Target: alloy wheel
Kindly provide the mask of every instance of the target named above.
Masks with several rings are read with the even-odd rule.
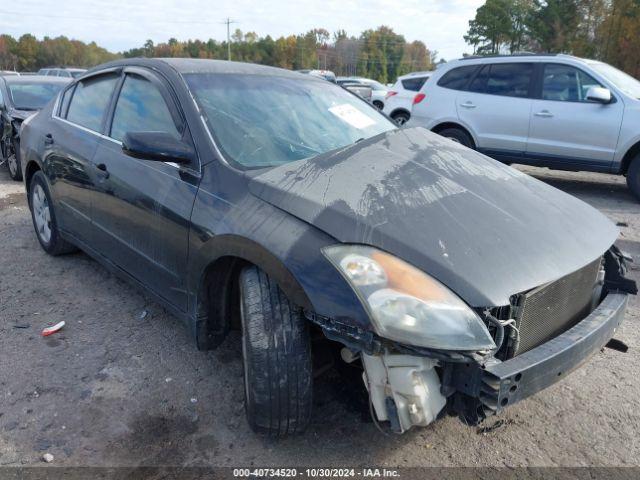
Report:
[[[32,206],[34,213],[34,217],[37,233],[43,243],[48,244],[51,239],[51,220],[50,207],[45,192],[41,185],[36,184],[33,191],[32,200]]]

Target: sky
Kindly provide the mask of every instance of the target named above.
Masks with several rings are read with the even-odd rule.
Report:
[[[54,0],[22,0],[15,2],[0,2],[0,32],[17,37],[25,33],[31,33],[37,37],[62,35],[87,42],[92,41],[114,52],[142,46],[148,38],[157,43],[167,41],[171,36],[179,40],[206,39],[226,40],[226,25],[222,22],[229,17],[239,23],[232,24],[232,31],[238,27],[244,32],[254,31],[260,36],[270,35],[275,38],[284,35],[303,33],[313,28],[326,28],[330,33],[343,28],[349,35],[357,35],[364,30],[382,25],[390,26],[409,41],[422,40],[430,50],[436,50],[439,58],[452,59],[472,50],[462,39],[468,28],[468,23],[484,0],[369,0],[365,1],[343,0],[310,0],[304,1],[276,0]]]

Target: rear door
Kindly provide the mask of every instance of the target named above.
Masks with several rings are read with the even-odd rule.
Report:
[[[459,119],[475,133],[478,150],[491,154],[522,156],[526,148],[529,126],[529,121],[532,103],[531,96],[534,77],[534,63],[521,62],[487,64],[478,70],[466,89],[458,94],[456,107]]]
[[[65,90],[42,139],[44,147],[45,170],[50,180],[53,197],[59,207],[56,211],[60,227],[85,243],[91,245],[93,227],[91,221],[91,207],[92,197],[96,192],[96,185],[103,174],[95,168],[92,161],[103,131],[114,90],[120,75],[119,71],[109,71],[88,78]]]
[[[156,131],[192,143],[187,126],[168,85],[159,77],[144,69],[128,67],[112,113],[111,126],[106,137],[102,139],[95,156],[95,164],[106,174],[99,186],[99,192],[93,205],[92,216],[99,230],[97,240],[101,252],[124,270],[181,310],[186,312],[187,302],[185,285],[190,218],[199,180],[199,164],[180,166],[171,163],[133,158],[123,153],[121,141],[127,132]]]
[[[613,161],[625,106],[618,98],[608,105],[586,100],[587,90],[593,86],[603,86],[585,71],[571,65],[556,63],[541,64],[541,79],[537,98],[533,100],[530,131],[527,147],[527,155],[530,159],[558,168],[584,168],[608,171]]]

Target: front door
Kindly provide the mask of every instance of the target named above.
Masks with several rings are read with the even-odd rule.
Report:
[[[609,104],[603,104],[586,100],[586,93],[591,86],[602,86],[597,81],[580,69],[569,65],[554,63],[546,63],[543,72],[540,98],[533,100],[529,138],[527,144],[527,157],[558,168],[586,168],[607,171],[613,162],[625,105],[618,99]]]
[[[105,173],[92,206],[92,215],[98,231],[96,242],[100,251],[116,264],[181,310],[187,310],[187,297],[185,285],[190,218],[198,184],[197,165],[182,167],[166,162],[136,159],[123,153],[121,143],[126,132],[160,131],[190,143],[189,132],[166,86],[156,77],[141,69],[128,69],[113,111],[110,132],[99,145],[93,162]]]

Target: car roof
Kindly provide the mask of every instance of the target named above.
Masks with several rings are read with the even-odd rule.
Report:
[[[565,54],[545,53],[538,54],[532,53],[518,53],[520,54],[502,55],[472,56],[465,57],[448,62],[443,65],[443,67],[448,67],[452,65],[477,64],[494,63],[527,62],[545,62],[551,59],[565,60],[582,63],[588,63],[589,60],[574,56]]]
[[[68,78],[56,77],[40,75],[28,75],[24,76],[6,76],[2,77],[7,84],[23,84],[36,83],[65,84],[69,83],[70,79]]]
[[[96,71],[106,68],[122,66],[131,66],[154,67],[169,66],[180,74],[203,73],[237,74],[250,75],[265,75],[287,77],[297,79],[315,79],[316,77],[280,68],[249,63],[220,60],[206,59],[182,58],[133,58],[113,61],[98,66],[89,71]]]

